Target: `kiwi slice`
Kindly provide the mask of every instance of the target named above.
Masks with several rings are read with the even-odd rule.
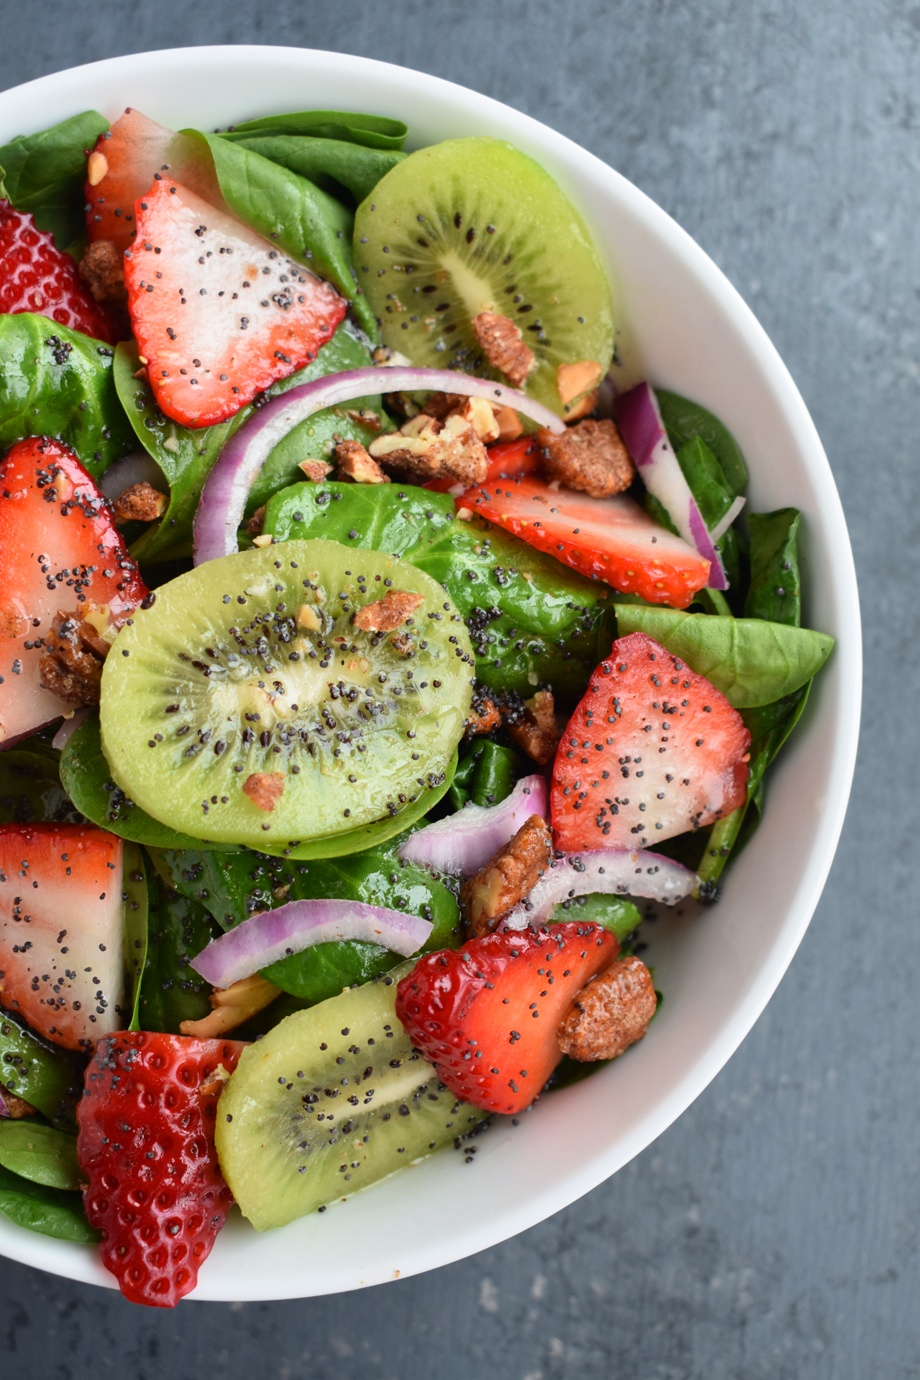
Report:
[[[396,982],[413,967],[411,961],[376,980],[287,1017],[258,1042],[247,1047],[221,1095],[216,1126],[216,1144],[222,1172],[243,1214],[259,1230],[280,1226],[385,1177],[472,1130],[487,1114],[456,1099],[439,1081],[432,1068],[413,1047],[395,1013]]]
[[[472,319],[484,311],[496,312],[515,322],[536,358],[536,365],[525,385],[526,392],[561,415],[564,411],[557,384],[558,366],[593,360],[607,373],[614,349],[613,310],[608,280],[585,222],[550,176],[534,161],[503,140],[474,137],[445,142],[415,152],[385,175],[355,214],[355,259],[360,285],[380,321],[383,342],[418,365],[454,369],[501,380],[502,376],[489,366],[472,330]]]
[[[318,539],[260,547],[207,563],[158,588],[152,607],[137,611],[120,632],[105,663],[100,704],[101,744],[117,786],[148,814],[189,836],[289,854],[336,855],[345,841],[364,848],[398,831],[444,791],[469,708],[474,661],[464,623],[440,584],[396,557]],[[353,621],[359,610],[401,590],[422,600],[407,623],[390,632],[364,630]]]

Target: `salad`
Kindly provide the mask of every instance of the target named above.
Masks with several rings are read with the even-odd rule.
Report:
[[[645,380],[614,388],[615,311],[604,270],[580,215],[540,166],[501,140],[469,137],[405,154],[406,127],[379,116],[325,111],[264,117],[218,133],[169,130],[131,109],[112,124],[90,111],[0,149],[0,1211],[24,1226],[100,1247],[127,1298],[167,1307],[189,1292],[233,1201],[260,1231],[317,1210],[530,1104],[556,1081],[621,1055],[646,1032],[660,1002],[639,933],[649,904],[716,900],[723,870],[757,826],[767,770],[797,722],[833,640],[802,625],[797,511],[747,512],[745,461],[727,429],[704,408]]]

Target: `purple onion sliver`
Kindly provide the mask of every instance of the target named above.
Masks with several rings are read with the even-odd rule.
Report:
[[[364,903],[337,899],[292,901],[274,910],[260,912],[211,942],[191,962],[192,968],[215,987],[225,988],[275,962],[316,944],[333,941],[361,941],[375,944],[406,957],[416,953],[428,939],[433,928],[432,923],[419,917]]]
[[[464,877],[473,875],[509,841],[528,818],[537,815],[546,818],[547,808],[546,782],[541,775],[533,775],[520,780],[510,795],[498,805],[487,807],[468,804],[454,814],[425,827],[412,835],[399,849],[400,858],[445,874]]]
[[[51,746],[58,751],[62,751],[73,734],[83,724],[90,714],[90,707],[83,707],[75,710],[69,719],[65,718],[52,739]]]
[[[648,850],[610,849],[569,855],[554,861],[523,903],[514,908],[503,921],[502,928],[514,930],[548,921],[558,905],[567,900],[596,893],[630,896],[673,905],[691,894],[699,882],[698,874],[671,859]]]
[[[747,500],[742,494],[735,498],[727,511],[722,518],[710,532],[710,539],[716,544],[725,534],[740,514],[745,506]]]
[[[694,545],[699,553],[710,562],[710,574],[707,587],[719,590],[727,589],[729,584],[725,571],[695,500],[690,496],[689,523]]]

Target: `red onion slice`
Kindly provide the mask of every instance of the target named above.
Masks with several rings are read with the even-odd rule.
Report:
[[[533,775],[520,780],[507,798],[496,806],[486,807],[468,804],[454,814],[425,827],[411,836],[398,851],[400,857],[442,873],[462,877],[472,876],[509,841],[528,818],[536,814],[546,819],[547,809],[546,783],[541,775]]]
[[[681,536],[695,548],[710,564],[709,588],[722,590],[728,589],[728,581],[712,537],[707,530],[699,509],[669,441],[654,391],[646,381],[615,399],[613,407],[614,416],[626,446],[648,491],[662,504]]]
[[[380,391],[430,391],[482,397],[512,408],[554,432],[563,432],[566,426],[553,412],[517,391],[494,382],[452,371],[398,366],[366,367],[327,376],[284,392],[259,407],[224,446],[205,483],[194,522],[194,564],[235,553],[238,548],[237,534],[250,490],[272,449],[291,429],[317,411]]]
[[[691,894],[699,882],[698,874],[669,858],[647,850],[620,850],[593,851],[564,857],[553,862],[526,899],[512,910],[502,923],[502,928],[516,930],[548,921],[559,903],[581,896],[599,893],[636,897],[673,905]]]
[[[746,497],[739,495],[734,500],[720,521],[711,529],[709,534],[712,541],[717,542],[722,538],[746,505]]]
[[[279,960],[317,944],[332,941],[361,941],[375,944],[405,957],[411,956],[427,941],[433,928],[432,923],[419,917],[364,903],[335,899],[292,901],[274,910],[260,912],[211,942],[191,962],[191,966],[214,987],[225,988]]]
[[[62,751],[73,734],[86,720],[91,712],[89,707],[82,707],[72,712],[70,718],[64,720],[52,739],[51,745],[55,750]]]

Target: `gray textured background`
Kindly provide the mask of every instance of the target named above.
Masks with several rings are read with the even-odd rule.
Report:
[[[431,71],[495,96],[551,124],[617,167],[673,214],[716,260],[760,316],[800,386],[828,450],[852,529],[866,624],[866,708],[860,765],[842,847],[812,928],[772,1004],[731,1064],[675,1127],[612,1180],[566,1211],[515,1240],[453,1267],[354,1296],[275,1304],[184,1305],[172,1316],[130,1308],[117,1297],[0,1261],[0,1373],[11,1380],[116,1374],[138,1380],[257,1376],[280,1380],[478,1376],[517,1380],[624,1377],[634,1380],[859,1380],[920,1376],[918,1107],[916,906],[909,883],[920,816],[915,787],[918,742],[910,677],[918,671],[918,332],[920,188],[920,5],[896,0],[646,0],[637,6],[621,0],[389,0],[282,0],[254,16],[252,0],[129,6],[108,0],[0,2],[0,88],[80,62],[134,50],[210,42],[281,43],[352,51]]]

